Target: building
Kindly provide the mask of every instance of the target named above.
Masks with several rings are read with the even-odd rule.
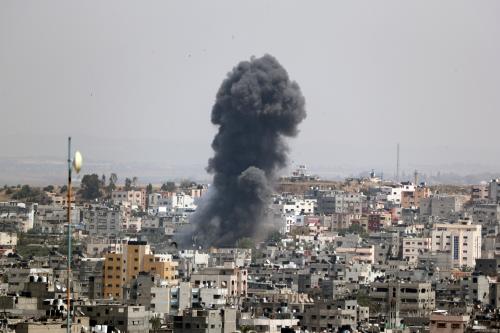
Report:
[[[348,331],[354,331],[358,324],[358,311],[368,311],[368,309],[363,307],[359,307],[355,300],[348,300],[341,302],[324,302],[319,301],[313,304],[307,306],[300,325],[307,330],[314,332],[323,332],[330,331],[341,332],[345,330]]]
[[[91,206],[83,212],[83,220],[86,230],[90,236],[98,236],[110,238],[115,238],[119,237],[122,231],[122,225],[127,223],[123,221],[126,218],[124,209],[118,208],[112,208],[104,206]]]
[[[398,312],[410,316],[421,316],[428,315],[435,307],[435,295],[430,282],[408,282],[393,280],[381,282],[372,282],[369,296],[372,301],[379,305],[382,313]]]
[[[471,188],[471,201],[474,203],[484,203],[488,201],[489,199],[489,186],[485,184],[481,184],[477,185],[473,185]]]
[[[430,253],[432,246],[431,238],[425,237],[415,238],[417,237],[406,237],[402,239],[402,258],[407,261],[411,263],[418,263],[418,257],[423,254]]]
[[[247,270],[242,268],[237,267],[231,262],[230,262],[221,267],[211,267],[205,268],[191,275],[191,284],[196,287],[201,287],[205,286],[209,287],[226,288],[228,289],[228,296],[230,297],[247,296]]]
[[[173,333],[231,333],[236,331],[236,309],[222,308],[224,309],[205,309],[201,310],[195,309],[186,309],[181,316],[174,316],[173,323]]]
[[[431,314],[430,320],[430,333],[465,333],[469,320],[469,316],[463,315],[450,315],[445,311],[436,311]]]
[[[448,224],[438,223],[434,225],[431,233],[432,243],[431,247],[433,253],[447,253],[450,258],[453,267],[460,268],[464,266],[473,267],[475,266],[475,261],[477,258],[481,258],[481,246],[482,242],[481,231],[481,226],[473,224],[467,220],[459,220],[458,223]]]
[[[144,188],[140,190],[118,191],[113,191],[111,197],[114,204],[129,206],[134,209],[139,209],[144,210],[146,207],[146,192]]]
[[[496,203],[500,203],[500,179],[494,179],[490,181],[488,190],[489,198],[490,201]]]
[[[432,216],[446,218],[452,217],[463,210],[464,203],[468,201],[469,197],[461,195],[433,195],[433,196],[426,198],[421,199],[420,204],[420,211],[421,215],[426,216]]]
[[[105,257],[104,278],[104,297],[111,297],[118,299],[123,298],[123,287],[132,280],[137,278],[140,272],[149,272],[172,284],[176,284],[178,276],[177,269],[177,263],[173,261],[171,255],[156,255],[151,252],[149,245],[145,242],[129,241],[121,252],[108,253]]]
[[[149,332],[149,313],[146,311],[144,306],[133,306],[117,304],[104,304],[90,305],[77,306],[78,312],[82,313],[90,319],[89,323],[91,327],[99,325],[107,325],[110,331],[114,328],[120,330],[121,332],[136,333]]]

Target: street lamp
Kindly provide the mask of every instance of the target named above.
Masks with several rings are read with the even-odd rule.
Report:
[[[71,137],[68,137],[68,177],[67,200],[67,212],[68,234],[67,274],[67,333],[71,333],[71,299],[70,301],[71,293],[71,281],[70,277],[71,273],[71,258],[72,254],[71,241],[72,237],[71,228],[71,183],[72,177],[71,177],[73,168],[79,174],[82,164],[82,156],[80,152],[76,150],[73,160],[71,160]]]

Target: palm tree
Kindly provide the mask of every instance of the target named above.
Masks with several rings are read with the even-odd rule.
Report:
[[[154,333],[155,331],[155,333],[161,328],[162,322],[162,321],[160,317],[154,316],[156,317],[152,317],[150,320],[151,327]]]

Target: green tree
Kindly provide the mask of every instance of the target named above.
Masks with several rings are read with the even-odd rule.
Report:
[[[170,181],[166,181],[168,182],[162,184],[161,189],[163,191],[172,192],[176,191],[177,188],[175,182]]]
[[[150,319],[151,329],[152,327],[153,332],[156,332],[161,328],[162,322],[160,317],[155,316]]]
[[[28,202],[34,202],[42,204],[49,204],[50,202],[50,198],[42,191],[38,188],[33,188],[28,185],[23,185],[17,192],[13,194],[12,198],[15,200],[22,200]]]
[[[147,194],[151,194],[153,191],[153,187],[151,183],[149,183],[146,187],[146,192]]]
[[[124,189],[126,191],[128,191],[132,189],[132,181],[131,179],[127,177],[125,180],[125,184]]]
[[[60,192],[61,194],[67,192],[67,185],[64,185],[60,187]]]
[[[135,189],[137,187],[138,177],[134,176],[132,179],[132,187]]]
[[[97,174],[93,174],[89,175],[84,175],[81,181],[81,186],[80,193],[84,199],[89,200],[97,199],[101,196],[100,189],[100,185],[101,185],[99,177]]]
[[[117,175],[115,173],[111,173],[109,177],[108,184],[107,188],[108,196],[111,196],[112,190],[113,192],[116,188],[116,183],[118,179]]]
[[[52,192],[54,191],[54,187],[53,185],[49,185],[45,187],[44,186],[43,191],[48,192]]]

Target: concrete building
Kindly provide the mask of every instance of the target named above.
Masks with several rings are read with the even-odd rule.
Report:
[[[406,260],[411,263],[417,263],[419,256],[430,252],[432,247],[431,238],[427,237],[422,237],[418,238],[414,237],[403,237],[402,240],[402,256],[403,260]]]
[[[433,312],[430,318],[430,333],[465,333],[470,317],[465,315],[448,315],[448,313],[443,311]]]
[[[489,199],[492,202],[496,203],[500,203],[500,179],[494,179],[490,181],[488,189]]]
[[[350,193],[339,191],[329,191],[321,193],[318,197],[317,201],[318,213],[321,214],[330,215],[334,213],[350,213],[361,214],[363,210],[363,207],[366,203],[366,196],[361,193]]]
[[[117,329],[123,332],[134,333],[143,333],[149,331],[149,313],[146,311],[144,306],[133,306],[117,304],[99,304],[97,305],[87,305],[77,306],[77,311],[88,317],[90,326],[103,325],[107,325],[109,329]]]
[[[403,315],[416,316],[420,316],[429,315],[431,311],[435,309],[435,295],[430,282],[407,282],[393,280],[382,282],[373,282],[371,285],[371,290],[369,295],[373,302],[379,305],[382,313],[388,313],[392,311],[397,311]]]
[[[134,209],[139,209],[144,210],[146,207],[146,192],[144,188],[140,190],[118,191],[113,191],[111,197],[114,204],[129,206]]]
[[[129,241],[121,252],[109,253],[105,256],[104,279],[104,294],[105,298],[112,297],[120,300],[123,296],[123,287],[138,276],[140,272],[150,272],[156,275],[172,284],[176,284],[178,276],[177,269],[177,263],[173,261],[171,255],[156,255],[151,252],[149,245],[145,242]]]
[[[420,202],[420,211],[421,215],[426,216],[432,216],[445,218],[449,218],[454,216],[458,213],[462,211],[464,203],[468,201],[469,197],[461,195],[434,195],[427,198],[423,198]]]
[[[173,333],[231,333],[236,331],[236,309],[225,308],[223,309],[205,309],[201,310],[193,309],[186,309],[182,315],[174,316],[173,323]]]
[[[247,296],[247,270],[242,268],[237,267],[232,263],[225,263],[225,265],[221,267],[211,267],[205,268],[191,275],[191,282],[194,287],[205,287],[228,288],[228,297]]]
[[[358,310],[359,308],[356,301],[352,300],[353,301],[344,301],[342,305],[338,304],[335,302],[321,302],[319,301],[314,304],[307,306],[301,322],[301,326],[308,331],[317,332],[330,331],[340,332],[345,330],[352,331],[356,329],[358,322]]]
[[[476,258],[481,258],[481,226],[473,224],[467,220],[459,220],[458,223],[448,224],[438,223],[434,225],[431,233],[432,243],[432,252],[436,253],[441,252],[447,253],[450,256],[453,267],[460,268],[463,266],[474,267]]]
[[[489,199],[489,186],[485,184],[481,184],[477,185],[473,185],[471,188],[471,202],[474,203],[484,203],[488,201]]]
[[[85,229],[90,236],[98,236],[110,238],[115,238],[119,237],[122,231],[122,225],[127,223],[123,220],[127,218],[124,210],[120,208],[111,208],[104,206],[92,206],[85,210],[83,214],[83,221],[85,225]]]

